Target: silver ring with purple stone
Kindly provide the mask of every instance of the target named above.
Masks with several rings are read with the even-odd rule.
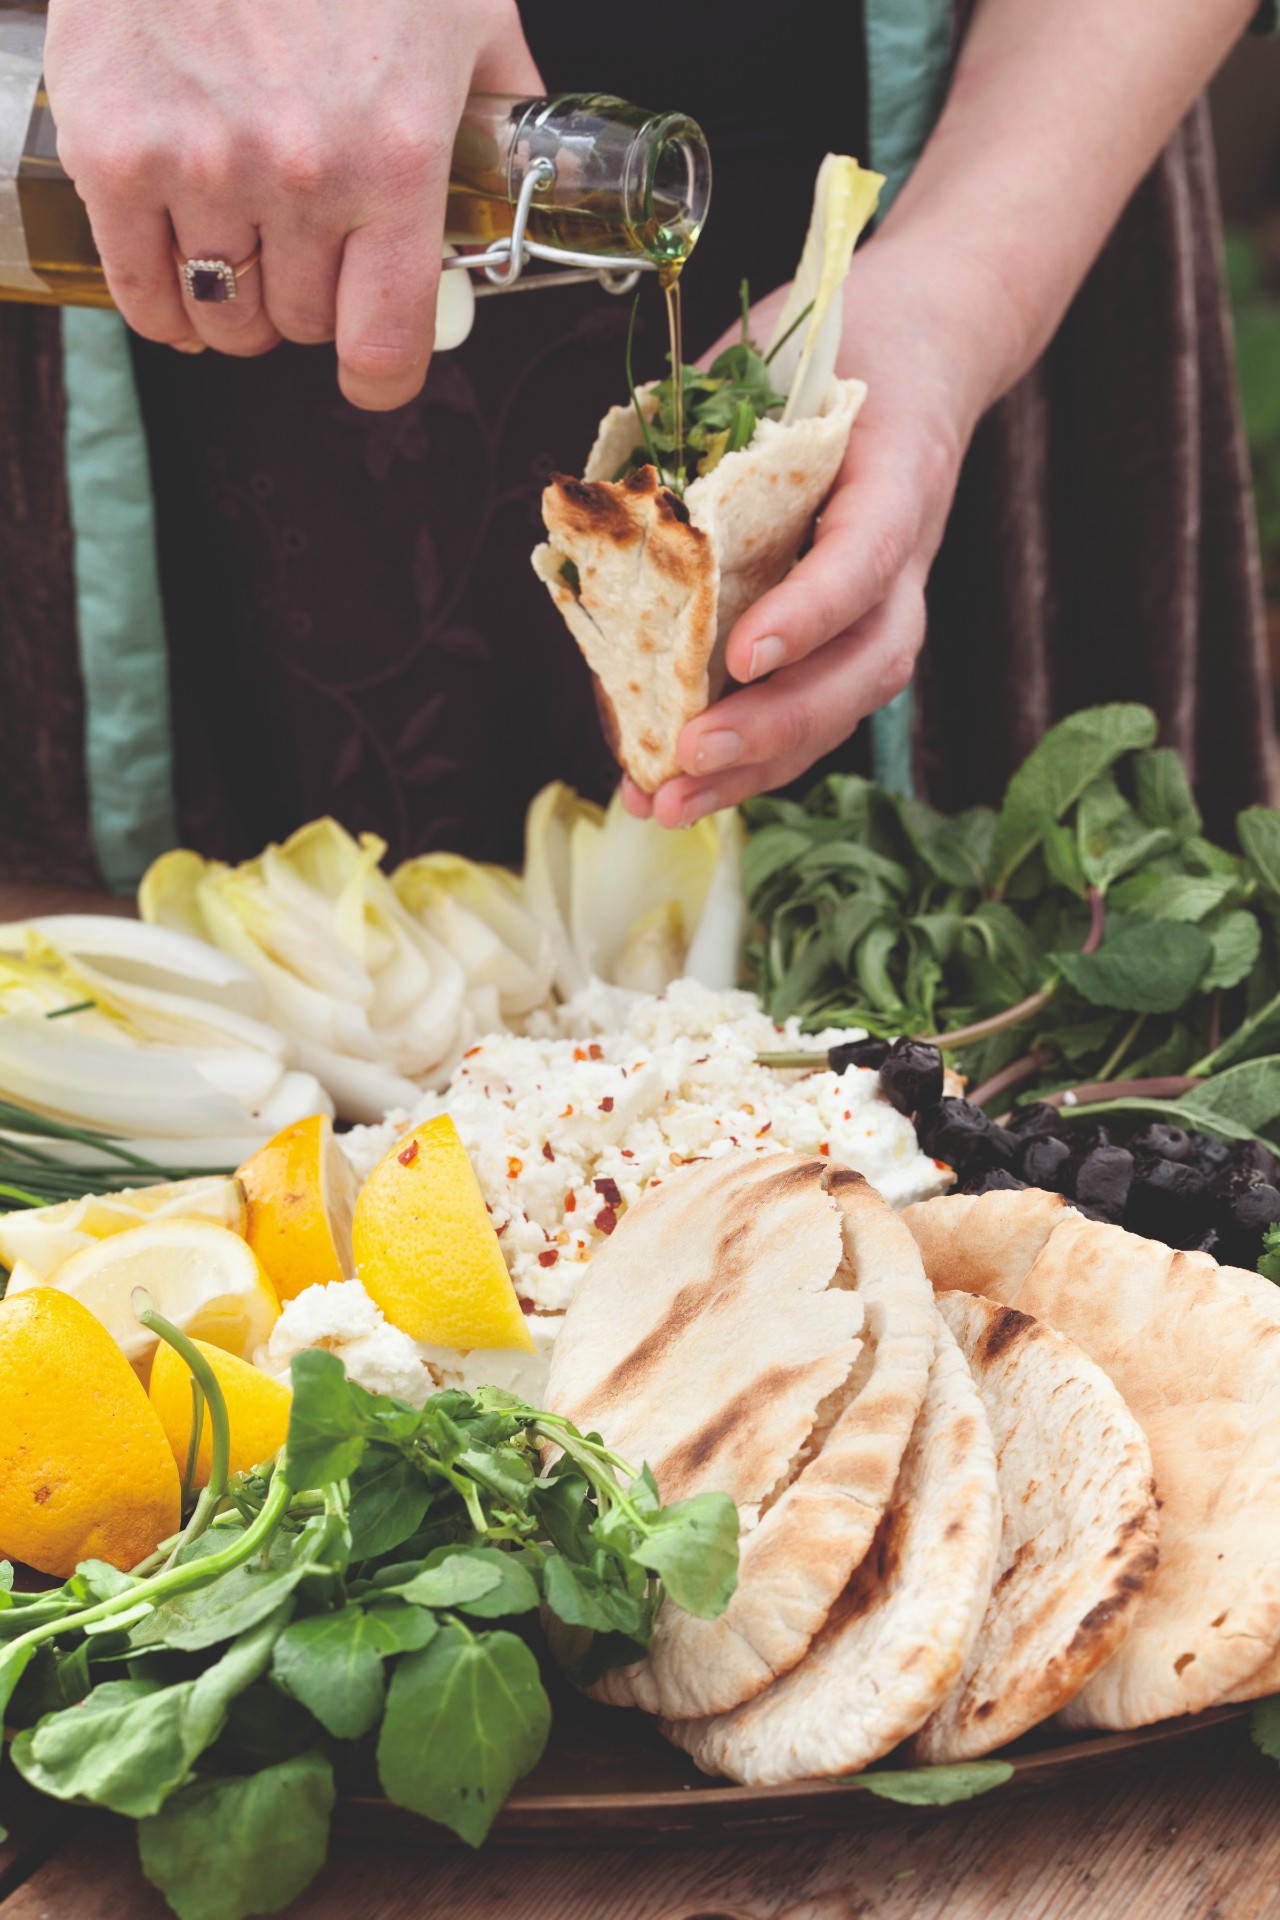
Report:
[[[175,243],[172,249],[185,292],[192,301],[201,304],[219,304],[235,300],[238,292],[237,281],[261,259],[261,244],[241,262],[234,264],[221,259],[189,257],[183,255]]]

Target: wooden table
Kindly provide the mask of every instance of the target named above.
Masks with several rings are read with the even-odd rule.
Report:
[[[627,1849],[493,1845],[482,1853],[335,1838],[327,1871],[288,1912],[312,1920],[778,1920],[1261,1920],[1280,1919],[1280,1770],[1234,1728],[1196,1752],[1136,1772],[1013,1797],[1000,1794],[937,1813],[877,1806],[873,1820],[846,1833],[722,1844],[709,1840]],[[54,1806],[27,1793],[8,1768],[0,1776],[0,1920],[166,1920],[168,1910],[137,1870],[132,1833],[125,1823]],[[0,886],[0,919],[103,905],[60,890]]]

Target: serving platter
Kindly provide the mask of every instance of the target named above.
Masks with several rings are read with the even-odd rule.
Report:
[[[773,1787],[744,1787],[708,1778],[661,1736],[653,1720],[637,1712],[602,1707],[575,1694],[558,1676],[544,1672],[554,1711],[552,1738],[541,1762],[512,1792],[485,1843],[594,1845],[663,1843],[683,1837],[769,1836],[882,1824],[932,1810],[895,1802],[842,1782],[808,1781]],[[1015,1771],[991,1796],[1074,1785],[1240,1737],[1248,1706],[1231,1706],[1136,1730],[1083,1737],[1042,1727],[1001,1753]],[[335,1829],[355,1837],[434,1845],[460,1846],[453,1835],[373,1794],[346,1793],[333,1813]],[[883,1769],[911,1764],[891,1756],[879,1763]]]

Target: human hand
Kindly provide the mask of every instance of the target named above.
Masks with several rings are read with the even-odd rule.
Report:
[[[45,65],[63,163],[87,206],[112,295],[128,322],[143,336],[194,352],[207,345],[238,356],[263,353],[282,337],[306,344],[336,339],[342,391],[353,404],[378,410],[404,404],[421,388],[431,355],[450,155],[465,97],[474,90],[539,94],[542,85],[521,30],[516,0],[294,0],[206,0],[199,7],[158,0],[51,0]],[[239,280],[236,300],[216,305],[190,302],[183,292],[170,247],[175,236],[181,255],[242,261],[262,242],[262,261]]]
[[[967,354],[948,291],[946,265],[936,257],[919,263],[885,234],[856,255],[846,284],[839,374],[866,379],[869,391],[836,482],[817,522],[813,545],[788,576],[741,616],[728,640],[729,675],[743,683],[685,726],[677,746],[683,772],[650,797],[624,777],[623,800],[632,813],[674,828],[795,779],[908,683],[925,632],[925,580],[944,529],[965,448],[989,394],[982,354]],[[760,343],[769,337],[785,288],[752,308],[752,337]],[[735,328],[707,356],[739,337]]]

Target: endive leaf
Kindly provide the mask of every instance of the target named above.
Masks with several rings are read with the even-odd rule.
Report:
[[[788,394],[783,424],[817,413],[835,370],[843,322],[839,292],[847,276],[856,240],[874,213],[885,177],[863,168],[850,156],[827,154],[818,171],[810,223],[796,275],[776,325],[766,357],[775,386]]]

